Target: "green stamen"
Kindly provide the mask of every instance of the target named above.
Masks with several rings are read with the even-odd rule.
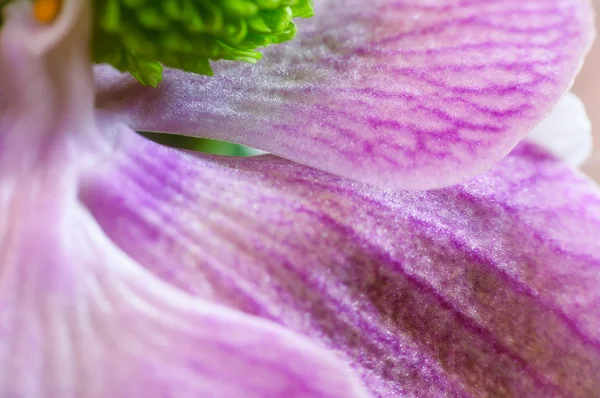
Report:
[[[209,61],[223,59],[256,63],[262,55],[254,49],[291,40],[297,31],[291,19],[297,17],[309,17],[313,15],[312,0],[94,0],[95,26],[93,40],[93,60],[98,63],[108,63],[123,71],[129,72],[143,84],[155,86],[161,81],[163,65],[205,75],[213,75]]]

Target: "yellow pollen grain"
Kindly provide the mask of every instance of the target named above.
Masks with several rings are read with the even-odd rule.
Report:
[[[35,0],[34,7],[34,15],[37,20],[42,23],[47,24],[51,23],[56,19],[58,15],[60,10],[61,0]]]

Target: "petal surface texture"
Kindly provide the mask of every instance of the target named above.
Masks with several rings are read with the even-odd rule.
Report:
[[[80,196],[107,233],[129,255],[165,281],[198,297],[277,322],[319,342],[348,362],[375,397],[592,397],[600,388],[600,190],[587,179],[533,144],[522,144],[489,172],[465,185],[419,193],[374,188],[268,155],[246,158],[205,157],[173,150],[134,137],[123,145],[123,155],[90,174]]]
[[[106,67],[98,67],[99,105],[109,108],[119,108],[130,115],[130,125],[137,130],[179,133],[214,138],[249,145],[297,162],[350,178],[386,187],[416,189],[447,186],[477,175],[507,154],[534,126],[548,114],[570,86],[593,36],[593,14],[588,0],[494,0],[472,1],[440,0],[327,0],[316,2],[316,17],[299,23],[299,35],[291,42],[266,49],[264,58],[256,66],[222,62],[214,63],[215,77],[206,77],[167,70],[164,80],[157,90],[146,88]]]
[[[164,283],[130,258],[108,238],[78,196],[82,176],[109,157],[118,145],[118,134],[107,128],[98,129],[94,109],[94,79],[87,46],[90,1],[64,0],[59,18],[47,27],[34,22],[30,2],[19,2],[9,7],[0,38],[0,75],[10,100],[0,122],[0,397],[5,398],[247,398],[311,398],[368,397],[357,378],[331,353],[302,336],[274,322],[220,306]]]
[[[0,393],[2,397],[61,398],[163,398],[170,397],[263,398],[312,398],[367,397],[343,365],[329,353],[289,330],[273,323],[184,294],[161,282],[126,256],[110,242],[74,195],[59,203],[61,208],[49,207],[36,211],[26,208],[16,211],[17,204],[12,201],[11,216],[12,230],[2,246],[3,273],[0,300],[3,309],[0,348]],[[50,202],[49,197],[25,198],[22,190],[14,199],[29,205],[36,201]],[[45,193],[65,196],[46,188]]]
[[[553,153],[573,166],[577,167],[582,165],[591,154],[593,146],[591,127],[591,123],[587,115],[585,107],[582,101],[574,94],[570,92],[565,95],[561,101],[548,117],[543,120],[528,136],[529,139],[541,146],[545,147]]]

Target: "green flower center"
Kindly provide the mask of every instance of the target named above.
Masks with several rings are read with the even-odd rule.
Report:
[[[93,60],[98,63],[108,63],[122,71],[130,73],[143,84],[155,86],[162,80],[163,65],[174,68],[205,75],[213,75],[210,60],[226,59],[254,63],[262,57],[257,48],[290,40],[295,36],[296,28],[292,21],[293,17],[309,17],[313,15],[312,0],[92,0],[94,4],[94,29],[92,45]]]

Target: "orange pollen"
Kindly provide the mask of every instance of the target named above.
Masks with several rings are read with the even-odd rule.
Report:
[[[34,15],[37,20],[42,23],[48,24],[54,21],[57,17],[59,13],[61,4],[61,0],[35,0],[34,7]]]

